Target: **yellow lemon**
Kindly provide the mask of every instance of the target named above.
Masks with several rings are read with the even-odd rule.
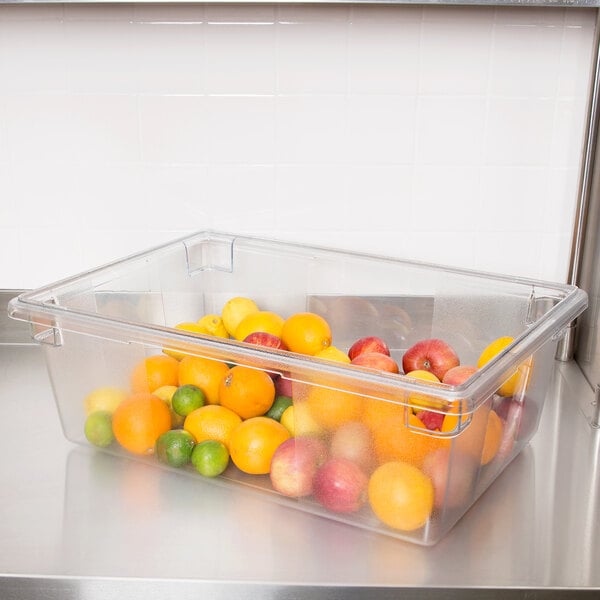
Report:
[[[223,307],[221,314],[221,317],[225,328],[230,336],[234,336],[237,328],[241,321],[249,314],[260,311],[257,305],[252,299],[244,297],[234,297],[227,301]]]
[[[434,396],[418,393],[411,393],[409,396],[409,402],[414,412],[418,412],[422,410],[433,409],[440,409],[444,407],[444,402]],[[440,382],[436,375],[426,370],[415,370],[406,374],[405,376],[429,382]]]
[[[86,415],[99,411],[105,411],[112,415],[118,406],[128,395],[127,391],[114,387],[102,387],[93,391],[86,396],[84,400],[84,406]]]
[[[153,395],[157,396],[167,404],[170,410],[171,416],[172,427],[175,428],[182,427],[185,417],[179,415],[173,410],[172,405],[172,400],[174,393],[178,390],[177,386],[170,385],[166,385],[159,388],[153,392]]]
[[[207,334],[205,328],[198,323],[190,322],[182,322],[175,325],[175,329],[192,333]],[[186,354],[178,351],[172,348],[162,348],[163,353],[176,359],[181,360]]]
[[[500,387],[496,392],[503,397],[513,396],[518,393],[523,393],[527,386],[532,366],[532,356],[518,366],[516,370]],[[490,343],[482,352],[478,360],[477,367],[481,368],[512,343],[514,338],[507,336],[503,336]]]
[[[314,355],[316,357],[343,363],[349,364],[351,361],[348,355],[338,348],[334,346],[330,346],[322,350],[321,350]]]
[[[221,317],[216,314],[208,314],[198,320],[197,325],[202,329],[201,333],[218,337],[226,338],[230,337]]]

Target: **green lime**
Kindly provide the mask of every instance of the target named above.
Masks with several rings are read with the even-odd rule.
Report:
[[[278,395],[275,399],[271,407],[265,416],[280,421],[283,413],[293,402],[292,398],[282,395]]]
[[[186,384],[177,388],[171,399],[172,407],[175,413],[184,417],[195,410],[205,405],[206,399],[204,392],[198,387],[192,384]]]
[[[88,416],[85,422],[84,429],[85,436],[89,442],[96,446],[103,447],[109,446],[113,442],[114,438],[112,427],[112,416],[110,412],[105,410],[100,410],[92,413]]]
[[[158,459],[164,463],[177,468],[189,463],[195,443],[193,436],[188,432],[184,430],[171,430],[160,435],[156,442],[155,450]]]
[[[229,453],[225,445],[221,442],[214,440],[207,440],[195,446],[191,458],[192,463],[200,474],[206,477],[215,477],[221,474],[227,467],[229,463]]]

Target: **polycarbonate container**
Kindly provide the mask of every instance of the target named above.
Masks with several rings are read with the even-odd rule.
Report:
[[[8,305],[11,317],[31,322],[32,335],[43,347],[65,436],[73,442],[90,445],[83,431],[89,409],[84,400],[95,390],[112,386],[130,395],[133,372],[148,357],[175,351],[178,357],[197,356],[226,364],[229,370],[239,365],[269,372],[278,391],[294,397],[286,423],[296,437],[290,454],[277,450],[271,474],[249,474],[230,462],[224,473],[210,480],[199,474],[191,463],[177,469],[201,482],[211,481],[249,488],[281,503],[357,526],[427,546],[442,538],[535,434],[553,365],[556,344],[567,325],[587,307],[587,294],[573,286],[450,268],[421,263],[213,232],[201,232],[19,296]],[[220,314],[227,300],[240,296],[252,298],[261,310],[276,312],[283,320],[300,311],[319,314],[330,324],[333,345],[345,353],[356,341],[368,335],[383,339],[401,370],[398,374],[177,329],[176,324],[196,321],[206,314]],[[422,340],[441,339],[454,349],[462,365],[477,365],[480,355],[489,344],[505,335],[515,339],[460,385],[424,381],[401,374],[405,350]],[[102,450],[167,467],[152,453],[142,456],[128,452],[116,440]]]

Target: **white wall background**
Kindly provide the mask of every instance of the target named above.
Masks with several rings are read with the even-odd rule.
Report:
[[[195,230],[207,227],[302,241],[559,281],[566,278],[582,148],[595,18],[594,10],[415,6],[166,4],[0,6],[0,288],[34,287]]]

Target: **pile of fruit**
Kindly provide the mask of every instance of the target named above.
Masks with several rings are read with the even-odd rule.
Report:
[[[382,338],[371,336],[356,340],[347,352],[332,345],[332,333],[327,321],[315,313],[301,312],[284,317],[261,309],[250,298],[234,297],[225,304],[220,314],[206,315],[197,322],[179,323],[175,328],[195,334],[218,336],[289,352],[405,376],[434,384],[431,395],[406,393],[388,402],[317,382],[301,382],[245,365],[234,365],[168,348],[139,362],[131,371],[129,391],[108,387],[93,390],[84,401],[87,416],[84,429],[88,441],[103,448],[115,443],[132,454],[153,456],[171,467],[192,469],[206,477],[220,476],[227,469],[237,469],[247,474],[267,476],[272,489],[285,496],[310,498],[332,512],[347,513],[370,510],[384,524],[399,531],[414,531],[424,526],[436,509],[465,507],[470,503],[479,471],[498,457],[503,460],[511,450],[515,435],[514,416],[506,407],[521,406],[532,365],[529,359],[496,391],[496,402],[465,416],[458,406],[447,407],[435,394],[435,384],[460,385],[513,341],[512,337],[500,337],[483,349],[477,365],[462,365],[455,351],[445,341],[434,339],[421,340],[402,354],[401,367]],[[454,439],[448,435],[460,431]]]

